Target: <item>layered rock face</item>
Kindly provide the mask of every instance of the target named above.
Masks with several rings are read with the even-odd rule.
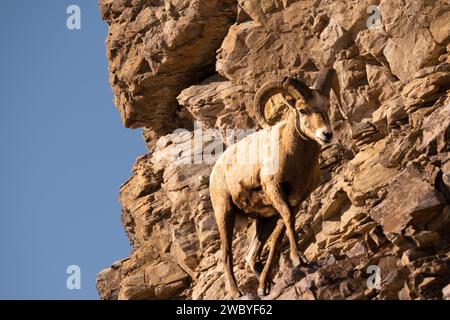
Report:
[[[100,0],[101,13],[110,26],[107,44],[111,83],[125,127],[142,127],[149,153],[137,159],[131,178],[120,187],[122,221],[133,248],[131,256],[115,263],[98,275],[97,288],[102,299],[225,299],[227,295],[221,260],[220,243],[209,196],[209,174],[223,147],[239,139],[225,139],[227,133],[259,129],[252,110],[254,94],[264,82],[276,76],[297,76],[311,86],[320,68],[335,67],[341,88],[342,107],[332,95],[330,112],[335,132],[335,144],[322,150],[321,161],[322,179],[320,185],[303,204],[295,219],[300,245],[309,263],[293,269],[290,263],[287,239],[283,243],[271,293],[263,299],[441,299],[450,297],[450,26],[450,4],[443,0],[372,0],[354,1],[332,0],[195,0]],[[244,257],[254,231],[253,220],[240,217],[236,222],[234,241],[235,272],[240,288],[251,298],[256,298],[257,279],[245,265]],[[372,5],[378,6],[381,21],[376,15]]]

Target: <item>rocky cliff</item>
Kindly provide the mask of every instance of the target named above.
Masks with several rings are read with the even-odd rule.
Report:
[[[208,180],[215,158],[214,152],[229,131],[258,129],[252,110],[254,92],[267,80],[278,75],[297,76],[310,85],[321,67],[335,67],[339,78],[343,103],[340,108],[332,95],[331,115],[336,136],[335,144],[323,150],[321,157],[322,181],[297,214],[296,224],[301,248],[310,262],[300,267],[291,268],[285,240],[271,293],[266,299],[441,299],[450,296],[450,43],[450,4],[443,0],[100,0],[101,15],[109,25],[107,54],[115,103],[126,127],[142,129],[149,153],[136,160],[131,178],[120,187],[123,225],[133,247],[131,256],[113,264],[98,275],[97,286],[101,299],[226,299],[225,285],[220,259],[220,244],[209,197]],[[245,266],[244,256],[254,229],[251,219],[240,218],[237,222],[234,240],[235,272],[240,286],[250,298],[256,298],[256,278]],[[269,107],[278,108],[274,99]]]

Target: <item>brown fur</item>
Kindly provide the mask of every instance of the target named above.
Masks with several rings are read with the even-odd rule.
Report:
[[[240,295],[233,271],[232,241],[233,237],[234,217],[238,211],[251,216],[256,216],[256,233],[248,252],[247,261],[259,279],[258,294],[262,295],[267,294],[270,287],[271,274],[282,237],[286,231],[290,245],[290,256],[294,265],[300,264],[300,258],[294,226],[296,209],[301,203],[316,187],[320,179],[319,156],[323,142],[318,135],[317,131],[324,127],[327,132],[332,132],[327,111],[328,100],[314,90],[314,97],[308,104],[304,105],[298,102],[295,108],[302,111],[299,124],[293,107],[287,120],[279,123],[272,128],[254,133],[228,148],[215,164],[210,177],[210,190],[212,203],[222,243],[223,259],[230,294],[233,298]],[[279,142],[279,167],[276,173],[269,175],[261,175],[263,164],[240,163],[236,157],[237,152],[244,150],[254,141],[258,139],[267,141],[272,137],[277,137]],[[263,245],[271,235],[272,237],[270,252],[266,264],[263,269],[260,257]],[[297,128],[301,131],[299,135]]]

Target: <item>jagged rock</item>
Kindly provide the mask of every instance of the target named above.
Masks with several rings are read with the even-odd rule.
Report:
[[[375,94],[375,97],[382,103],[393,98],[398,90],[398,84],[388,68],[381,66],[368,64],[365,65],[367,77],[367,82],[369,83],[370,87]]]
[[[250,117],[253,116],[252,103],[253,105],[253,95],[246,92],[244,86],[235,86],[229,81],[225,81],[217,76],[208,79],[200,85],[196,86],[192,86],[185,90],[178,96],[178,100],[181,105],[187,108],[195,120],[203,123],[210,128],[218,127],[225,143],[225,138],[233,133],[233,130],[245,130],[255,127]],[[230,115],[234,116],[231,122]]]
[[[362,122],[366,119],[371,117],[374,111],[378,108],[378,104],[366,86],[348,90],[342,91],[342,98],[344,106],[343,108],[345,113],[349,120],[353,124],[357,124]]]
[[[403,123],[407,122],[408,118],[408,115],[405,109],[402,97],[397,96],[392,98],[379,107],[380,108],[373,113],[372,118],[372,122],[378,132],[382,133],[384,135],[388,134],[389,128],[398,126]]]
[[[426,147],[430,146],[433,141],[435,141],[437,150],[439,152],[444,152],[449,150],[450,142],[450,104],[445,106],[438,109],[428,116],[424,121],[423,125],[424,129],[423,146]]]
[[[385,167],[380,161],[380,154],[385,146],[387,140],[381,140],[356,155],[349,163],[352,169],[350,174],[351,174],[353,180],[352,191],[350,195],[353,204],[360,206],[364,205],[365,200],[375,195],[378,189],[386,185],[397,173],[396,169]]]
[[[298,76],[311,86],[320,68],[333,66],[337,71],[341,90],[342,105],[338,106],[336,97],[332,93],[330,111],[337,143],[323,149],[320,161],[322,176],[319,186],[301,205],[296,217],[299,246],[309,262],[294,269],[290,263],[288,241],[282,241],[271,293],[262,299],[449,299],[450,251],[448,232],[450,225],[450,95],[449,27],[447,22],[450,6],[447,1],[380,0],[382,29],[367,29],[367,9],[374,1],[263,0],[211,1],[138,0],[128,1],[99,0],[102,14],[110,26],[107,45],[111,81],[117,106],[126,127],[145,126],[143,133],[149,152],[136,160],[130,179],[121,186],[119,198],[122,208],[122,222],[133,249],[129,257],[100,272],[97,279],[97,289],[102,299],[225,299],[227,295],[222,265],[219,236],[209,196],[209,176],[213,165],[224,148],[257,129],[253,111],[253,96],[263,83],[276,75]],[[256,299],[257,279],[247,267],[244,258],[255,229],[252,219],[237,217],[233,246],[236,278],[247,299]],[[286,116],[286,109],[279,96],[274,96],[266,106],[269,120],[278,121]],[[382,285],[377,289],[369,285],[370,267],[380,267]],[[264,247],[263,260],[268,253]]]
[[[395,133],[395,140],[384,150],[388,158],[387,161],[387,167],[395,167],[402,166],[402,167],[412,159],[418,156],[419,150],[417,149],[421,149],[419,140],[421,132],[419,129],[410,130],[410,128],[404,127],[404,132],[399,136]]]
[[[231,82],[222,80],[216,76],[212,78],[208,79],[200,85],[196,86],[192,86],[182,91],[178,98],[179,103],[188,109],[195,119],[204,123],[210,127],[214,127],[217,120],[217,115],[225,108],[224,99],[226,95],[230,95],[234,93],[234,89]]]
[[[133,128],[145,126],[150,127],[157,132],[167,133],[175,128],[175,113],[177,106],[176,96],[185,88],[213,73],[215,51],[220,45],[223,38],[236,17],[236,2],[232,0],[221,1],[215,0],[189,1],[123,1],[99,0],[102,17],[110,25],[107,43],[107,51],[110,68],[110,81],[115,94],[115,101],[125,126]]]
[[[443,213],[439,214],[432,222],[431,221],[427,227],[430,231],[441,232],[445,231],[449,226],[450,228],[450,207],[446,206],[442,212]]]
[[[174,296],[186,287],[187,274],[176,264],[168,260],[166,260],[153,265],[151,265],[139,270],[128,276],[121,282],[121,288],[117,299],[127,300],[156,299],[166,299]]]
[[[383,54],[383,51],[389,38],[388,34],[382,30],[376,29],[366,29],[359,32],[356,39],[356,43],[359,49],[361,55],[369,59],[375,59],[380,63],[387,64],[386,59]]]
[[[120,270],[126,269],[125,264],[131,260],[125,259],[115,263],[109,268],[102,270],[97,276],[97,281],[96,286],[100,296],[106,300],[117,300],[119,295],[119,290],[121,282],[124,277],[123,272]]]
[[[443,93],[450,87],[450,72],[438,72],[430,74],[423,78],[419,78],[412,81],[403,88],[402,95],[404,97],[405,107],[408,112],[412,112],[425,105],[431,105],[441,97]]]
[[[415,244],[418,248],[424,248],[437,245],[440,239],[440,235],[436,232],[430,231],[421,231],[411,237]]]
[[[427,29],[422,29],[401,38],[391,38],[389,39],[383,52],[388,62],[393,74],[403,81],[410,79],[413,74],[433,60],[438,61],[440,48],[433,38],[429,30]]]
[[[434,40],[439,43],[445,44],[449,40],[450,36],[450,27],[448,23],[450,19],[450,11],[446,11],[441,15],[437,16],[432,22],[430,28],[430,30]]]
[[[370,212],[370,216],[382,226],[385,233],[399,233],[407,227],[410,223],[415,224],[419,224],[426,223],[432,220],[435,216],[443,207],[444,203],[441,197],[428,183],[423,180],[423,173],[413,166],[409,166],[393,180],[387,188],[388,194],[385,200]]]
[[[407,273],[404,267],[400,265],[398,258],[394,256],[388,256],[380,259],[378,266],[382,272],[380,296],[380,299],[398,299],[398,293],[404,285],[405,280],[406,282]]]

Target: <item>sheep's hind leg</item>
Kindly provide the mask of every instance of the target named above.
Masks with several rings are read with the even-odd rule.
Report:
[[[215,214],[221,241],[222,245],[223,259],[223,263],[225,271],[227,278],[228,285],[230,298],[234,299],[239,297],[243,294],[239,290],[237,284],[234,274],[233,269],[233,261],[232,244],[234,227],[235,217],[235,211],[234,204],[232,203],[230,198],[219,205],[213,207],[216,214]]]
[[[284,234],[285,230],[285,226],[284,221],[280,219],[277,223],[272,234],[271,242],[271,246],[268,258],[265,266],[262,272],[259,280],[258,295],[263,296],[268,294],[270,290],[272,278],[272,272],[278,257],[279,251]]]
[[[246,261],[247,265],[252,269],[256,276],[259,281],[261,273],[263,270],[263,265],[260,259],[261,252],[267,240],[272,233],[276,225],[276,223],[279,218],[276,216],[265,218],[257,216],[255,220],[255,233],[252,240],[246,255]]]

